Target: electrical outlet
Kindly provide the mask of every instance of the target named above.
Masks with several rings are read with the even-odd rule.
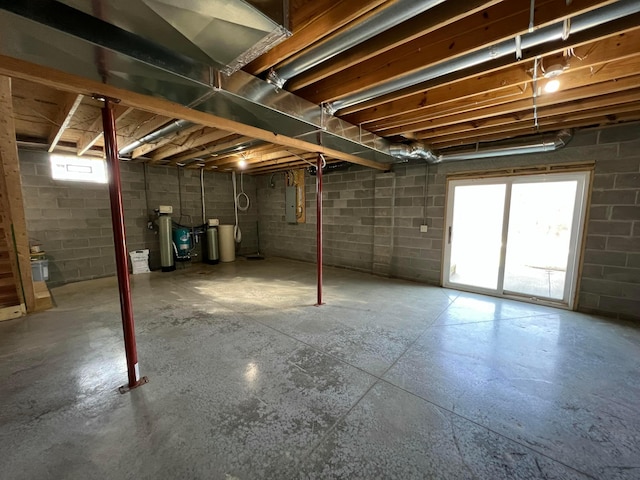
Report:
[[[421,233],[425,233],[428,232],[428,225],[424,224],[426,225],[420,225],[420,231]]]

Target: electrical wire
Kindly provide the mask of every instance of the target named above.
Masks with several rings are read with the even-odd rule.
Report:
[[[238,211],[246,212],[249,208],[250,202],[248,195],[244,192],[243,183],[243,174],[241,171],[240,192],[239,194],[237,190],[236,172],[233,170],[232,175],[233,190],[234,200],[235,220],[234,233],[234,238],[236,243],[240,243],[242,239],[242,235],[241,230],[239,224]],[[243,198],[247,201],[245,205],[240,205],[240,199]]]

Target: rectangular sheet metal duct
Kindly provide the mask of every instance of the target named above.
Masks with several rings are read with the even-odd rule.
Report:
[[[43,10],[11,0],[0,0],[0,54],[20,59],[145,95],[161,97],[220,117],[226,118],[292,138],[296,138],[382,163],[395,163],[399,161],[390,154],[390,142],[335,117],[316,105],[240,70],[229,76],[222,73],[222,67],[216,63],[194,58],[172,50],[117,26],[53,0],[40,0],[51,8]]]
[[[240,0],[96,0],[89,2],[85,0],[57,0],[62,3],[178,53],[208,64],[213,63],[226,74],[231,74],[289,36],[288,25],[288,0],[275,0],[247,2]]]

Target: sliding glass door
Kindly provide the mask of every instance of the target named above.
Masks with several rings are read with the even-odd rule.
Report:
[[[445,247],[444,286],[504,296],[522,297],[531,300],[571,306],[575,290],[578,245],[582,232],[589,172],[580,172],[477,179],[450,180],[448,187],[447,227]]]

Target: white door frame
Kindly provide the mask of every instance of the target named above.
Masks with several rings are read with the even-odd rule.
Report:
[[[591,171],[532,174],[457,179],[453,178],[447,180],[445,223],[443,249],[442,285],[449,288],[543,304],[566,308],[573,309],[576,302],[576,293],[579,269],[578,264],[585,225],[588,187],[590,185]],[[537,298],[512,292],[504,291],[504,275],[505,269],[512,185],[520,183],[558,182],[572,180],[577,181],[575,201],[570,237],[568,258],[563,299],[558,301]],[[456,234],[452,224],[455,196],[455,187],[470,185],[491,185],[502,184],[506,185],[505,194],[498,285],[495,290],[453,283],[449,279],[451,264],[451,236]]]

